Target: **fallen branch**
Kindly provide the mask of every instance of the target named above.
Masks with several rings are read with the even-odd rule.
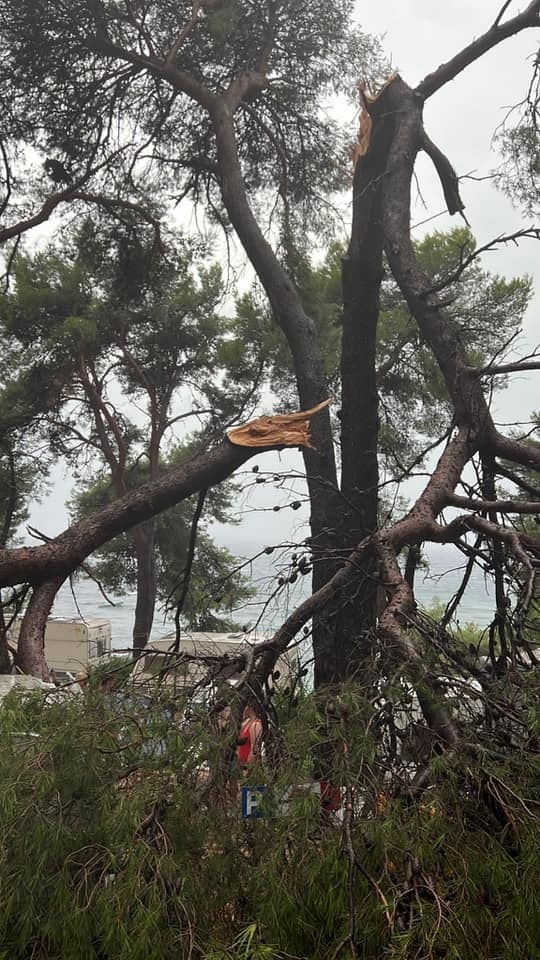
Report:
[[[260,418],[230,432],[251,438],[252,443],[243,446],[226,438],[210,451],[202,450],[185,463],[168,472],[157,480],[147,482],[91,516],[73,525],[56,537],[41,546],[0,549],[0,586],[6,586],[69,575],[95,550],[111,539],[202,490],[219,484],[250,458],[269,449],[310,445],[309,418],[327,405],[326,401],[312,410],[296,414]],[[259,437],[259,443],[252,442],[254,437]]]

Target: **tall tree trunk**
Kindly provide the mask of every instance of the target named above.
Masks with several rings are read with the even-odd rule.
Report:
[[[146,645],[150,637],[154,616],[156,593],[155,533],[155,520],[151,520],[135,528],[132,533],[132,540],[134,545],[137,569],[137,590],[135,616],[133,631],[133,649],[135,658]]]
[[[383,275],[382,184],[385,173],[394,126],[393,116],[378,108],[376,101],[370,105],[372,128],[367,152],[357,160],[353,183],[351,236],[342,269],[343,313],[341,364],[341,500],[332,519],[333,554],[339,566],[355,545],[378,528],[378,397],[376,373],[376,352],[381,283]],[[336,612],[332,615],[314,617],[315,686],[338,683],[361,672],[371,648],[377,620],[377,583],[373,558],[369,552],[362,555],[362,574],[354,588],[342,596]]]
[[[230,219],[247,254],[267,294],[276,321],[286,337],[293,360],[300,406],[308,408],[327,398],[328,389],[317,323],[305,312],[300,296],[291,278],[262,233],[249,204],[237,151],[233,118],[225,105],[221,102],[215,105],[212,113],[220,168],[222,197]],[[310,544],[314,559],[312,581],[313,590],[317,591],[334,575],[338,564],[334,552],[337,542],[336,535],[341,522],[342,505],[337,483],[337,474],[330,416],[326,409],[313,423],[312,435],[313,449],[303,449],[303,453],[310,503]],[[318,661],[325,657],[328,642],[314,640],[315,675],[324,683],[332,673],[323,664],[319,670]]]
[[[61,576],[45,581],[34,587],[30,601],[24,614],[17,646],[17,653],[15,657],[15,666],[23,673],[37,677],[44,680],[48,679],[48,670],[45,658],[44,639],[47,621],[57,592],[64,580],[65,576]]]
[[[4,612],[3,608],[1,604],[2,600],[0,590],[0,674],[6,674],[10,672],[11,666],[7,638],[7,629]]]

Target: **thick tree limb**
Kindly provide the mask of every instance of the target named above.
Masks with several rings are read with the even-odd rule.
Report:
[[[470,528],[483,533],[487,538],[500,540],[508,544],[516,557],[527,569],[532,569],[530,559],[523,546],[522,541],[522,534],[515,530],[510,528],[505,528],[489,519],[474,514],[467,517],[462,517],[460,521]],[[537,556],[540,556],[540,538],[532,538],[527,535],[526,540],[527,546],[535,552]]]
[[[235,133],[231,112],[223,101],[217,99],[210,112],[214,128],[220,173],[222,198],[232,223],[247,254],[267,294],[277,322],[287,338],[294,361],[301,408],[309,408],[325,399],[327,394],[326,379],[320,346],[317,325],[304,311],[301,299],[290,278],[263,234],[248,201],[242,168],[239,159]],[[307,476],[315,478],[321,477],[336,485],[336,473],[329,415],[323,413],[314,424],[314,444],[317,451],[316,455],[306,454]],[[320,482],[310,482],[310,492],[316,502],[320,498]]]
[[[215,100],[209,111],[213,126],[218,160],[221,195],[231,223],[266,292],[275,320],[285,335],[293,360],[300,406],[305,409],[320,403],[327,395],[327,381],[318,325],[306,312],[299,292],[263,233],[250,205],[243,170],[240,161],[232,111],[236,101],[231,105],[227,99],[220,98]],[[313,424],[313,450],[305,447],[303,453],[311,506],[310,519],[312,546],[317,552],[317,562],[313,568],[312,581],[315,592],[333,574],[335,567],[332,557],[333,542],[331,532],[341,514],[342,504],[339,493],[330,415],[324,410]]]
[[[403,662],[414,685],[425,720],[429,727],[448,748],[455,747],[458,741],[458,732],[448,713],[441,693],[437,688],[437,683],[427,676],[422,659],[410,635],[405,629],[408,620],[414,613],[416,606],[413,592],[401,572],[392,543],[383,536],[377,538],[375,547],[380,563],[381,574],[385,587],[390,592],[390,599],[380,618],[379,625],[379,636],[385,646],[391,662]]]
[[[90,517],[73,525],[57,537],[38,547],[25,547],[0,550],[0,584],[4,586],[27,582],[35,583],[58,576],[65,577],[79,566],[86,557],[104,543],[205,488],[211,487],[223,481],[251,457],[268,449],[280,449],[287,446],[297,446],[304,441],[298,431],[291,442],[284,438],[280,428],[280,416],[272,417],[275,431],[273,444],[267,431],[261,447],[249,447],[234,445],[227,438],[210,451],[201,451],[184,464],[165,474],[157,480],[151,481],[126,494]],[[305,412],[299,415],[301,424],[305,424],[309,414]],[[247,425],[256,429],[257,421],[252,421]],[[290,415],[284,415],[285,424],[289,425]],[[262,418],[267,429],[267,418]]]
[[[44,655],[44,637],[47,620],[55,597],[65,578],[65,576],[50,576],[34,589],[23,617],[17,644],[17,651],[15,657],[15,665],[23,673],[39,677],[43,680],[47,680],[47,667]]]
[[[472,452],[481,448],[493,455],[517,462],[530,468],[540,469],[540,447],[503,437],[496,429],[477,373],[469,366],[458,328],[440,300],[430,289],[429,280],[419,268],[410,236],[410,194],[412,174],[416,155],[423,142],[423,130],[420,103],[412,91],[398,76],[385,90],[384,96],[389,109],[394,109],[396,116],[396,130],[390,154],[389,167],[384,182],[384,219],[387,257],[394,276],[424,339],[429,344],[444,377],[449,395],[453,404],[457,425],[467,430]]]
[[[178,69],[173,63],[162,60],[154,56],[147,56],[121,46],[109,40],[104,34],[100,34],[86,39],[86,47],[93,52],[132,64],[138,70],[147,71],[151,74],[160,76],[169,81],[177,91],[185,94],[206,108],[212,103],[215,97],[205,86],[194,77],[187,73]]]
[[[468,66],[502,41],[529,27],[540,27],[540,0],[533,0],[523,12],[503,24],[499,23],[503,10],[490,29],[463,49],[450,60],[440,66],[421,81],[415,89],[415,94],[425,100],[457,76]]]
[[[46,199],[39,210],[33,215],[0,230],[0,243],[4,243],[41,224],[47,221],[58,206],[63,202],[67,202],[72,199],[73,189],[68,188],[50,196]]]
[[[533,471],[540,472],[540,444],[528,443],[505,436],[495,430],[491,438],[495,454],[499,457],[521,465]]]

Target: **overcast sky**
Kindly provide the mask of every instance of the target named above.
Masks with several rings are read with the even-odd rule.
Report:
[[[499,161],[491,138],[510,106],[524,97],[531,69],[530,58],[538,41],[538,32],[530,31],[502,43],[429,100],[425,110],[425,125],[430,136],[447,155],[460,175],[473,172],[477,176],[489,175]],[[412,86],[491,25],[501,5],[487,0],[449,0],[445,3],[423,0],[364,0],[356,4],[358,20],[366,31],[379,35],[394,67]],[[277,495],[260,487],[255,489],[262,499],[246,498],[242,501],[243,528],[220,530],[219,539],[246,554],[256,550],[258,545],[292,537],[301,518],[307,519],[307,507],[292,515],[289,510],[274,514],[271,509]],[[526,225],[511,204],[489,181],[464,180],[461,188],[467,215],[478,244]],[[540,291],[540,259],[535,241],[524,241],[518,246],[503,247],[485,257],[484,267],[507,276],[528,273],[534,276],[536,288]],[[540,407],[532,376],[513,379],[512,386],[497,399],[497,420],[506,422],[524,419],[532,409]],[[52,495],[32,512],[32,522],[49,535],[57,534],[66,524],[67,515],[63,505],[69,493],[70,479],[56,470]],[[445,208],[439,183],[426,158],[419,159],[417,170],[422,197],[415,196],[412,222],[423,221],[440,213]],[[539,341],[538,297],[529,309],[521,347],[525,352]],[[259,458],[262,470],[302,468],[297,454],[288,452],[279,456]],[[446,229],[458,222],[444,214],[416,230],[417,236],[429,229]],[[525,3],[512,3],[507,15],[514,15]],[[358,120],[350,113],[351,139]],[[257,503],[266,506],[266,513],[257,513]]]

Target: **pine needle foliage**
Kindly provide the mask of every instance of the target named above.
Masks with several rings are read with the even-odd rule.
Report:
[[[241,820],[238,775],[232,771],[230,736],[211,720],[207,705],[183,699],[162,684],[160,692],[135,691],[122,682],[115,691],[93,683],[81,696],[8,695],[0,711],[0,960],[183,960],[261,960],[361,958],[368,960],[509,960],[538,957],[537,843],[540,802],[535,704],[537,680],[522,677],[513,717],[528,728],[518,745],[476,738],[473,750],[472,720],[461,720],[462,745],[452,753],[430,753],[431,775],[427,789],[411,790],[409,772],[418,767],[413,740],[417,734],[407,685],[392,678],[375,699],[353,683],[329,701],[306,693],[295,706],[277,696],[269,717],[264,764],[250,772],[249,785],[266,785],[260,819]],[[341,811],[324,811],[319,797],[308,789],[314,777],[314,756],[333,756],[332,783],[341,792]],[[509,702],[510,680],[497,691],[498,703]],[[390,712],[399,746],[391,736]]]

